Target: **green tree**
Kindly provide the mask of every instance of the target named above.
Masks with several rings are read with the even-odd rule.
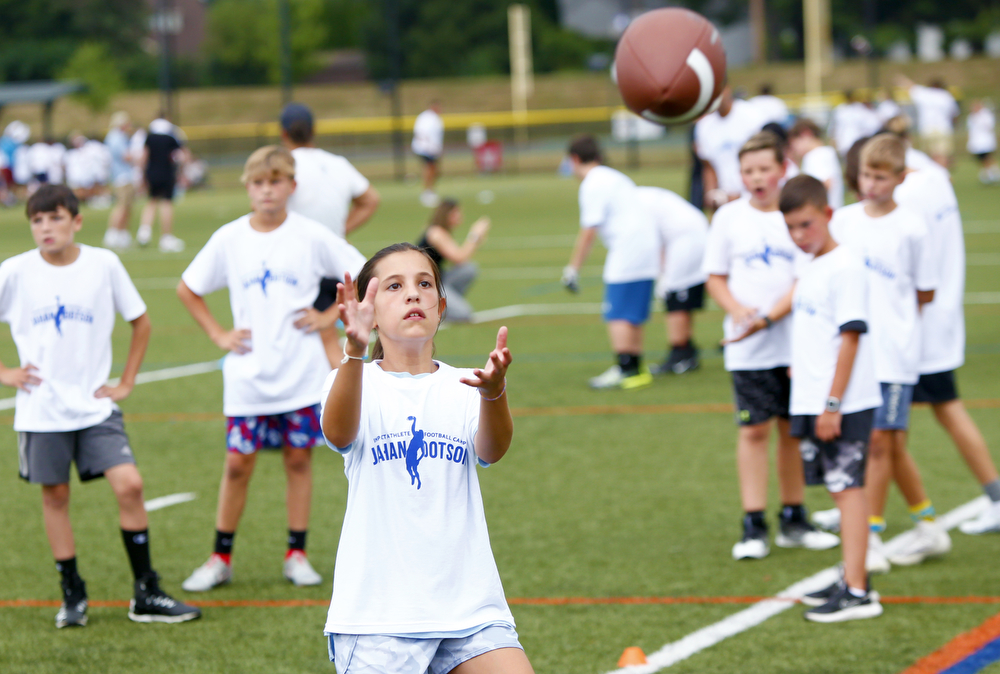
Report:
[[[80,45],[59,74],[60,79],[81,81],[87,86],[86,90],[73,96],[84,102],[92,111],[99,112],[105,109],[113,96],[120,92],[125,87],[122,75],[111,56],[109,48],[105,44],[96,42],[86,42]]]
[[[280,79],[279,31],[277,0],[218,0],[210,6],[207,30],[206,54],[214,66],[215,79],[223,83],[277,83]],[[294,79],[300,79],[316,70],[315,53],[327,39],[327,27],[323,19],[326,9],[324,0],[289,0],[291,13],[291,59]]]

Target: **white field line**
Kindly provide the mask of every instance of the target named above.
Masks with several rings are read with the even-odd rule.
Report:
[[[616,670],[615,673],[640,674],[650,674],[673,665],[732,636],[742,633],[795,606],[795,600],[810,592],[829,586],[839,578],[838,567],[830,567],[792,585],[780,592],[772,599],[763,600],[729,617],[692,633],[675,642],[669,643],[657,651],[647,656],[647,664],[631,666]],[[981,496],[939,517],[939,522],[949,531],[965,520],[974,518],[988,506],[989,501],[986,496]],[[885,544],[886,552],[890,555],[900,549],[910,537],[911,531],[896,536]]]
[[[136,378],[136,384],[142,384],[178,378],[211,372],[221,368],[221,360],[211,361],[139,373]],[[15,407],[15,397],[0,399],[0,410],[11,409]],[[116,378],[107,382],[112,385],[116,385],[120,380]]]
[[[190,493],[178,493],[152,499],[145,502],[145,511],[150,512],[196,499],[197,494],[188,492]]]
[[[566,315],[597,314],[601,313],[601,303],[563,303],[561,304],[526,304],[512,305],[474,312],[471,323],[481,323],[528,315]]]

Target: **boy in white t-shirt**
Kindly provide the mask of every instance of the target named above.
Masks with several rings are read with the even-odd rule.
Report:
[[[708,235],[708,222],[703,212],[675,193],[659,187],[639,187],[638,192],[644,206],[656,222],[662,261],[661,270],[654,293],[658,299],[664,299],[666,330],[668,338],[669,352],[664,363],[649,367],[653,374],[681,374],[699,368],[699,353],[693,341],[693,312],[703,308],[706,276],[701,268]]]
[[[574,175],[581,181],[579,192],[580,229],[569,264],[563,270],[562,283],[572,292],[578,292],[579,271],[586,259],[598,234],[608,251],[603,272],[605,288],[603,312],[612,348],[617,358],[617,364],[590,380],[590,387],[633,389],[651,385],[653,375],[642,365],[643,324],[648,320],[655,279],[659,273],[659,251],[657,230],[652,216],[640,203],[635,183],[622,173],[603,165],[599,145],[593,136],[583,135],[574,139],[567,150]]]
[[[869,311],[875,359],[875,370],[882,389],[883,405],[876,411],[867,474],[871,537],[868,554],[869,571],[887,572],[891,563],[909,566],[950,551],[951,544],[947,533],[935,520],[934,508],[927,497],[916,465],[906,447],[909,412],[921,360],[920,306],[932,301],[939,282],[923,214],[896,205],[892,192],[904,180],[906,147],[902,138],[886,133],[873,137],[863,146],[859,162],[858,185],[863,201],[837,210],[830,226],[833,237],[863,259],[869,278]],[[879,536],[885,529],[884,513],[889,484],[893,476],[907,501],[917,529],[904,547],[887,558]]]
[[[828,205],[835,210],[844,205],[844,187],[842,170],[836,150],[823,142],[821,129],[810,119],[802,118],[795,121],[788,133],[788,144],[793,160],[797,163],[802,174],[813,176],[822,182],[827,189]]]
[[[295,186],[295,161],[287,149],[268,145],[255,151],[246,161],[243,178],[254,211],[218,229],[183,274],[177,292],[184,305],[217,346],[229,352],[223,362],[224,390],[223,410],[227,418],[227,453],[217,512],[214,554],[181,585],[187,591],[205,591],[230,580],[232,547],[259,449],[281,449],[286,474],[289,536],[283,575],[295,585],[318,585],[322,580],[306,559],[305,548],[311,497],[311,449],[323,443],[319,422],[320,389],[331,366],[315,329],[326,321],[312,306],[322,278],[343,278],[344,273],[358,272],[365,258],[349,244],[318,223],[285,208]],[[234,329],[226,330],[216,320],[202,297],[228,286]]]
[[[733,98],[731,87],[727,86],[723,91],[718,110],[699,119],[694,126],[695,151],[702,163],[705,209],[714,210],[728,202],[745,195],[745,189],[741,180],[738,153],[745,142],[762,128],[765,122],[760,115],[759,110],[749,102]]]
[[[782,190],[780,208],[792,238],[802,251],[814,257],[800,267],[794,293],[791,343],[792,361],[791,403],[792,434],[800,439],[807,484],[825,484],[841,514],[843,578],[830,586],[800,598],[810,608],[803,617],[816,622],[834,622],[875,617],[883,612],[876,593],[870,590],[865,565],[868,534],[866,498],[864,492],[865,464],[874,411],[882,402],[878,383],[875,377],[867,328],[869,317],[866,274],[861,260],[831,237],[828,228],[834,210],[826,203],[827,187],[810,175],[793,178]]]
[[[78,199],[67,186],[44,185],[29,199],[26,210],[37,248],[4,261],[0,268],[0,320],[9,324],[22,365],[10,369],[0,364],[0,383],[17,389],[14,428],[18,433],[19,475],[28,482],[42,485],[44,526],[61,578],[63,603],[56,617],[56,628],[87,625],[87,589],[77,570],[76,553],[69,512],[71,463],[75,462],[81,482],[105,477],[117,499],[122,535],[135,579],[135,593],[128,616],[136,622],[182,622],[200,617],[200,610],[173,600],[159,588],[159,578],[151,565],[147,514],[143,499],[143,486],[117,404],[130,394],[148,344],[150,327],[145,305],[119,259],[109,251],[73,242],[82,225]],[[130,348],[119,384],[107,382],[112,363],[111,338],[117,312],[133,326]]]
[[[716,212],[710,229],[704,264],[709,295],[725,310],[725,367],[732,375],[738,426],[737,463],[744,516],[742,539],[733,546],[733,559],[761,559],[769,553],[768,530],[764,515],[767,503],[768,447],[772,419],[776,418],[779,435],[777,462],[781,501],[780,530],[775,543],[780,547],[804,547],[815,550],[832,548],[840,541],[834,536],[816,530],[808,523],[804,508],[804,480],[798,442],[789,435],[789,405],[790,324],[782,319],[790,312],[795,264],[803,255],[792,241],[778,207],[779,186],[784,174],[784,161],[778,137],[768,131],[753,136],[740,150],[740,163],[744,184],[752,196],[726,204]]]
[[[937,163],[946,168],[950,166],[954,148],[954,126],[960,112],[957,102],[945,86],[943,80],[936,78],[927,86],[917,85],[903,75],[897,75],[897,82],[900,87],[908,90],[909,95],[916,109],[918,130],[925,150]]]
[[[982,100],[977,99],[972,101],[966,122],[968,132],[967,151],[976,157],[980,164],[979,180],[984,184],[991,184],[1000,183],[1000,167],[993,156],[997,146],[995,119],[993,111],[984,105]]]
[[[296,187],[288,202],[288,209],[321,223],[342,238],[363,225],[373,216],[380,203],[380,196],[365,177],[344,157],[330,153],[315,146],[313,117],[309,107],[299,103],[291,103],[281,112],[282,141],[295,159]],[[335,325],[335,316],[332,324],[319,329],[331,365],[335,368],[342,356]],[[322,279],[314,307],[318,312],[325,312],[335,303],[337,283],[344,279]]]

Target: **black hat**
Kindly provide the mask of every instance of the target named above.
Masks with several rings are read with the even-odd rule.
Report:
[[[313,116],[309,108],[304,104],[292,102],[285,106],[280,116],[280,122],[283,129],[287,130],[294,124],[298,122],[305,122],[311,128],[313,124]]]

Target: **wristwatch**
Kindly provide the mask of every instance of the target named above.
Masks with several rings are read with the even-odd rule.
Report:
[[[840,411],[841,401],[839,398],[833,396],[829,396],[826,402],[826,411],[832,413],[837,413]]]
[[[774,323],[774,321],[768,316],[766,315],[762,317],[765,324],[765,329],[770,329]]]

